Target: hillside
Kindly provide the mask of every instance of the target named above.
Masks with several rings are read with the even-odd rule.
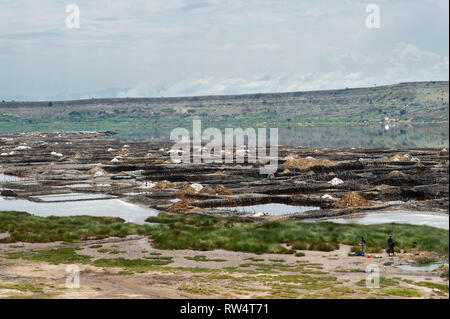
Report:
[[[414,125],[431,125],[443,122],[448,128],[449,112],[449,81],[439,82],[416,82],[365,88],[284,93],[166,98],[133,98],[95,99],[72,101],[26,102],[0,102],[0,132],[98,130],[117,130],[123,136],[146,139],[150,136],[154,138],[165,136],[162,132],[181,126],[187,126],[191,124],[192,119],[202,119],[205,125],[219,127],[270,127],[287,125],[291,127],[302,126],[317,126],[380,125],[387,116],[392,123]]]

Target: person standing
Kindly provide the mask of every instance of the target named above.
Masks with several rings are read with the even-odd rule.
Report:
[[[388,256],[391,256],[391,252],[392,254],[393,256],[394,254],[394,248],[395,244],[393,239],[392,236],[393,235],[390,235],[387,241],[388,251]]]
[[[361,241],[360,243],[363,256],[365,256],[366,252],[366,242],[364,238],[365,237],[361,237]]]

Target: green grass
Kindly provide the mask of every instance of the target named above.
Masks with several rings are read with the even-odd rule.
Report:
[[[4,289],[17,290],[23,292],[43,293],[43,289],[37,285],[33,284],[22,283],[20,284],[0,284],[0,289]]]
[[[142,259],[134,259],[117,258],[113,259],[98,259],[92,262],[93,265],[99,267],[119,267],[123,268],[123,271],[134,272],[144,272],[149,270],[153,270],[158,269],[154,266],[166,265],[172,263],[172,260],[168,260],[154,259],[150,260]]]
[[[52,242],[57,241],[74,242],[89,239],[99,239],[116,236],[119,237],[124,237],[131,234],[148,234],[150,225],[138,225],[130,223],[125,223],[123,219],[119,218],[105,217],[80,216],[60,217],[51,216],[49,217],[38,217],[24,212],[4,211],[0,211],[0,232],[9,232],[10,236],[0,240],[0,242]]]
[[[419,297],[423,295],[418,291],[412,288],[401,287],[397,287],[397,288],[384,289],[378,294],[385,295],[389,295],[405,297]]]
[[[449,231],[428,226],[392,224],[369,225],[339,224],[328,222],[321,222],[309,223],[293,221],[280,221],[257,223],[245,218],[223,218],[210,216],[190,215],[178,215],[161,214],[157,216],[148,218],[147,222],[158,223],[150,228],[152,239],[158,249],[186,249],[203,250],[222,249],[260,253],[295,253],[295,249],[303,249],[329,251],[338,248],[340,244],[358,246],[361,236],[365,237],[369,247],[380,250],[385,248],[388,235],[394,235],[398,249],[410,249],[414,247],[418,250],[442,252],[448,254],[449,246]],[[284,243],[292,245],[290,250],[280,245]]]
[[[77,254],[76,251],[83,249],[77,247],[68,247],[66,248],[62,248],[46,250],[41,250],[33,252],[16,252],[8,253],[7,256],[10,259],[16,259],[20,258],[29,260],[42,261],[48,262],[54,264],[64,264],[81,263],[85,264],[90,262],[91,257],[84,255]]]
[[[392,224],[371,225],[339,224],[328,222],[308,223],[288,220],[258,223],[246,218],[224,218],[209,216],[160,214],[155,217],[151,217],[146,220],[157,225],[138,225],[125,222],[119,218],[82,216],[64,217],[37,217],[25,212],[0,212],[0,232],[9,232],[10,236],[2,239],[0,242],[51,242],[55,241],[76,242],[88,239],[97,239],[115,236],[122,237],[132,234],[150,235],[156,247],[160,249],[184,249],[203,250],[222,249],[258,253],[274,253],[293,254],[298,249],[329,251],[339,248],[339,244],[347,244],[357,247],[361,236],[365,236],[368,247],[379,250],[384,249],[387,236],[393,234],[398,249],[413,249],[427,251],[434,251],[448,254],[449,246],[449,231],[427,226]],[[288,244],[292,248],[286,249],[280,244]],[[109,253],[120,253],[116,250]],[[99,250],[106,252],[104,248]]]
[[[406,279],[402,280],[413,285],[425,287],[433,289],[437,289],[443,292],[448,293],[449,293],[449,285],[439,284],[431,282],[423,282],[425,281],[420,282],[416,282],[411,280]]]
[[[224,262],[227,260],[223,259],[208,259],[206,256],[202,255],[197,255],[193,257],[188,256],[184,257],[184,258],[188,260],[192,260],[202,262],[207,262],[211,261],[216,262]]]
[[[429,257],[421,257],[414,260],[414,263],[420,265],[425,265],[434,263],[438,261],[438,259],[437,258]]]
[[[379,286],[382,288],[393,286],[396,286],[398,283],[398,281],[394,279],[382,277],[379,277]],[[354,284],[361,287],[365,287],[366,285],[366,280],[364,279],[361,280]]]

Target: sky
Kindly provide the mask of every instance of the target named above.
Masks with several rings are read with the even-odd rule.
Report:
[[[362,87],[412,81],[449,80],[449,0],[368,0],[321,0],[309,1],[287,0],[81,0],[0,0],[0,100],[58,100],[109,97],[157,97],[281,92]],[[66,5],[76,4],[80,11],[80,28],[67,28]],[[367,28],[366,21],[371,12],[366,11],[366,4],[376,4],[379,9],[379,28]]]

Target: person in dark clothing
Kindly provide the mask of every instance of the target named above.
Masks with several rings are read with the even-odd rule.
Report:
[[[393,256],[394,254],[394,248],[395,244],[393,239],[392,236],[389,236],[388,241],[387,239],[388,255],[391,256],[391,252]]]
[[[361,237],[361,241],[360,243],[362,251],[363,256],[365,256],[366,252],[366,242],[364,238],[365,237]]]

